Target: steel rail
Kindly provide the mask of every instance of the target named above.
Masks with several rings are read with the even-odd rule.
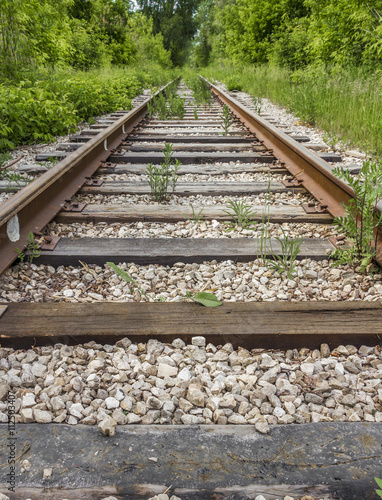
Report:
[[[119,145],[146,115],[148,103],[161,92],[165,92],[170,83],[160,89],[151,97],[112,124],[93,138],[22,189],[0,205],[0,274],[11,265],[17,257],[16,247],[24,249],[27,241],[28,234],[40,232],[57,214],[69,199],[73,197],[91,175],[99,168],[100,162],[107,160],[111,151]]]
[[[274,155],[314,198],[334,217],[345,216],[344,204],[347,205],[351,199],[355,197],[354,190],[346,183],[339,179],[331,172],[331,168],[328,163],[283,132],[247,108],[236,99],[203,77],[199,75],[217,97],[230,108],[233,113]],[[382,266],[382,234],[377,228],[376,232],[377,250],[375,261]],[[377,215],[382,213],[382,203],[378,202],[376,209]]]

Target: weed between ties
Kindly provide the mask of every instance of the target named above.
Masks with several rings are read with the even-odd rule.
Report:
[[[176,185],[178,178],[178,171],[181,165],[178,159],[172,162],[173,149],[173,145],[169,143],[165,143],[164,160],[159,166],[151,164],[148,165],[146,172],[151,191],[151,194],[154,200],[158,202],[168,200],[169,196],[169,188],[172,188],[172,192],[175,192]]]
[[[221,303],[214,294],[202,291],[195,293],[187,292],[183,300],[189,302],[189,301],[198,303],[206,307],[217,307],[223,304]],[[120,267],[115,264],[111,262],[106,262],[116,273],[119,276],[127,282],[132,284],[133,287],[139,290],[140,293],[146,297],[149,301],[154,302],[163,302],[166,300],[161,296],[157,298],[143,290],[131,276],[127,272],[123,271]]]
[[[223,135],[227,136],[230,128],[234,122],[234,120],[231,114],[227,105],[224,105],[223,109],[222,122],[222,126],[224,131]]]

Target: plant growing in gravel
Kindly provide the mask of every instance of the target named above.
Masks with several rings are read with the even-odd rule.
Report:
[[[168,114],[169,118],[179,117],[177,118],[182,119],[183,119],[186,111],[185,108],[185,99],[176,94],[170,94],[168,98]]]
[[[362,270],[366,269],[376,254],[377,248],[376,228],[382,223],[382,214],[378,216],[375,215],[375,209],[378,201],[382,195],[382,169],[380,165],[371,161],[364,161],[362,168],[357,178],[353,177],[350,172],[341,168],[334,169],[333,172],[337,177],[345,181],[354,189],[355,197],[345,206],[346,216],[336,217],[332,223],[346,236],[350,243],[345,249],[341,248],[336,249],[331,255],[334,258],[341,264],[347,263],[360,265]]]
[[[280,274],[286,272],[289,279],[293,278],[292,274],[295,270],[296,266],[295,263],[303,242],[303,237],[295,238],[291,238],[281,227],[282,234],[282,238],[278,237],[275,238],[279,243],[281,247],[281,256],[275,253],[272,248],[271,239],[269,239],[270,245],[270,251],[272,258],[266,260],[267,267],[276,271]]]
[[[25,260],[27,252],[30,252],[28,256],[28,261],[31,265],[35,259],[40,256],[41,252],[38,249],[39,243],[35,241],[33,232],[29,232],[27,239],[26,245],[24,251],[16,247],[15,250],[21,266],[22,266]]]
[[[286,272],[289,279],[293,279],[292,273],[295,271],[295,261],[300,251],[303,240],[303,238],[290,238],[288,234],[281,228],[283,238],[276,237],[275,239],[279,242],[281,249],[281,255],[276,254],[273,250],[272,246],[272,242],[269,229],[269,214],[271,199],[271,194],[270,181],[269,179],[267,191],[265,195],[264,206],[262,213],[262,218],[260,234],[257,239],[257,257],[264,266],[276,271],[280,274]],[[271,258],[267,257],[269,251]]]
[[[224,130],[224,131],[223,135],[227,136],[229,129],[234,122],[234,121],[227,105],[224,105],[223,109],[222,122],[223,120],[222,126]]]
[[[332,134],[328,132],[324,134],[323,139],[324,143],[325,143],[334,151],[336,148],[337,143],[339,142],[339,138],[335,135],[337,134]]]
[[[216,307],[222,305],[222,302],[218,300],[214,294],[202,291],[196,293],[192,296],[191,292],[187,292],[186,295],[185,300],[196,302],[200,303],[206,307]],[[106,262],[116,273],[119,276],[127,282],[132,284],[136,288],[138,289],[140,293],[146,297],[151,301],[156,302],[163,302],[166,300],[161,296],[156,298],[144,291],[137,283],[128,273],[124,271],[118,266],[112,262]]]
[[[27,179],[21,174],[17,172],[6,169],[1,172],[0,173],[0,179],[8,181],[8,185],[6,189],[9,190],[11,189],[11,184],[12,182],[16,183],[18,187],[20,187],[22,181],[27,182],[31,182]]]
[[[246,204],[246,199],[237,201],[230,199],[227,204],[227,210],[223,210],[223,212],[230,216],[233,220],[233,222],[227,223],[229,227],[227,230],[229,231],[234,229],[238,226],[244,229],[248,229],[255,223],[253,219],[256,213],[253,209],[251,205]]]
[[[149,164],[146,171],[148,178],[148,182],[150,186],[152,196],[154,200],[160,202],[168,199],[169,195],[168,191],[170,186],[173,193],[175,190],[178,177],[177,173],[181,165],[181,163],[176,158],[175,162],[172,161],[173,149],[173,145],[169,143],[165,143],[164,159],[164,163],[157,165]]]
[[[194,119],[197,120],[199,119],[197,112],[197,108],[195,107],[193,111],[194,115]]]
[[[158,301],[162,302],[164,301],[163,297],[156,298],[144,291],[137,283],[128,273],[124,271],[118,266],[112,262],[107,262],[108,265],[115,271],[117,275],[124,279],[126,282],[130,283],[139,291],[141,295],[143,295],[153,302]]]
[[[206,292],[200,291],[202,292],[198,292],[193,295],[189,292],[186,293],[186,299],[199,303],[206,307],[217,307],[222,305],[222,302],[218,300],[216,296],[212,293]]]
[[[262,98],[257,97],[253,97],[252,99],[254,107],[256,113],[259,114],[261,113],[262,105]]]
[[[377,483],[378,487],[381,488],[381,489],[377,489],[376,492],[379,497],[382,498],[382,483],[382,479],[376,478],[376,477],[374,478]]]
[[[212,98],[211,90],[210,90],[208,85],[205,81],[198,77],[199,76],[194,75],[193,77],[186,79],[187,84],[192,91],[194,100],[197,105],[205,105],[209,106],[211,102]]]
[[[197,212],[196,213],[195,209],[191,203],[190,202],[190,206],[192,210],[192,217],[186,217],[187,219],[196,223],[200,222],[204,217],[203,213],[204,209],[204,207],[203,207]]]

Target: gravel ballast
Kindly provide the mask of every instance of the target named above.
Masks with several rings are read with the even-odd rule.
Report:
[[[322,344],[320,350],[303,349],[286,351],[257,349],[250,351],[243,349],[234,350],[230,343],[223,346],[206,345],[205,337],[194,337],[188,346],[180,338],[167,345],[151,338],[147,343],[133,344],[126,337],[113,345],[103,345],[92,342],[72,347],[60,344],[34,348],[26,351],[0,347],[0,421],[7,422],[6,399],[9,389],[15,392],[16,422],[57,423],[99,425],[104,434],[113,435],[118,424],[213,424],[226,425],[253,424],[259,433],[269,433],[269,425],[315,422],[382,422],[382,391],[381,380],[382,358],[380,346],[368,347],[340,346],[331,352],[328,345]]]

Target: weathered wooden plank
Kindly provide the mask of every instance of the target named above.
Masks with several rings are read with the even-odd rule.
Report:
[[[170,133],[172,134],[181,134],[184,136],[189,135],[193,135],[198,134],[198,136],[206,136],[211,135],[215,136],[220,133],[216,129],[194,129],[182,128]],[[156,136],[167,136],[169,133],[168,129],[163,128],[162,131],[158,131],[158,128],[145,127],[147,128],[135,129],[134,134],[135,136],[151,134],[149,135],[153,137]],[[247,136],[250,132],[247,130],[240,130],[236,131],[230,131],[229,134],[230,137],[235,136]]]
[[[277,159],[271,154],[251,153],[208,152],[209,153],[195,152],[197,153],[179,152],[175,151],[172,157],[173,161],[177,159],[183,164],[191,164],[206,163],[238,161],[246,163],[253,163],[257,162],[266,163],[272,163]],[[146,163],[161,164],[164,160],[164,153],[148,153],[128,153],[112,153],[108,159],[109,162],[118,163]]]
[[[226,151],[230,152],[237,151],[267,151],[266,147],[258,143],[246,143],[226,144],[212,143],[208,144],[186,143],[173,144],[173,151],[194,152],[194,151],[209,152],[219,152]],[[120,151],[141,152],[145,153],[148,152],[156,152],[165,150],[165,143],[141,143],[139,144],[131,143],[127,142],[120,145]],[[70,143],[69,146],[64,145],[62,146],[70,148],[74,147],[78,148],[79,144]]]
[[[193,127],[209,125],[221,127],[223,122],[221,118],[217,117],[216,119],[209,119],[197,120],[193,119],[173,120],[156,120],[152,119],[145,124],[149,127],[156,126],[169,127],[178,126]],[[238,120],[235,121],[238,122]]]
[[[51,151],[53,152],[44,153],[40,153],[35,156],[35,160],[39,162],[42,161],[50,161],[51,159],[55,159],[60,160],[64,158],[69,154],[68,152],[60,151]]]
[[[335,162],[340,162],[342,161],[342,157],[341,156],[334,153],[320,152],[316,152],[317,155],[324,160],[328,162],[334,163]]]
[[[256,238],[224,239],[212,238],[92,238],[62,238],[53,251],[41,251],[40,256],[36,259],[36,263],[54,266],[66,265],[64,266],[77,265],[81,261],[91,264],[104,265],[107,261],[130,262],[143,265],[151,264],[172,265],[177,262],[197,263],[211,260],[224,261],[229,260],[241,262],[247,262],[255,260],[262,252]],[[325,260],[335,247],[327,240],[321,239],[304,239],[297,259],[309,258],[315,260]],[[264,253],[270,259],[272,255],[282,255],[280,243],[273,238],[266,246]]]
[[[8,192],[12,193],[18,191],[27,184],[25,181],[17,181],[19,182],[11,181],[4,181],[0,180],[0,193],[4,192]]]
[[[115,436],[105,438],[95,426],[67,425],[22,424],[17,427],[16,456],[23,451],[23,459],[29,459],[31,466],[26,473],[16,464],[16,492],[9,494],[4,473],[0,485],[1,491],[17,500],[61,500],[65,499],[88,500],[102,499],[109,495],[117,498],[134,500],[145,499],[168,490],[169,495],[176,495],[184,500],[216,500],[231,499],[252,500],[259,495],[274,499],[288,495],[297,499],[308,494],[318,499],[371,500],[376,498],[374,476],[379,477],[381,468],[382,423],[358,423],[333,422],[270,426],[270,434],[259,434],[252,425],[236,426],[180,426],[140,425],[118,426]],[[0,438],[4,443],[8,442],[9,434],[7,424],[0,424]],[[7,464],[9,446],[3,446],[0,451],[1,463]],[[50,467],[53,472],[50,480],[43,479],[42,471]],[[157,458],[157,462],[150,460],[151,456]]]
[[[208,196],[233,195],[251,195],[265,193],[269,190],[272,192],[281,192],[296,191],[300,192],[304,189],[298,188],[287,188],[280,182],[273,182],[269,184],[266,182],[202,182],[177,182],[175,190],[175,194],[182,196],[187,196],[199,194]],[[147,182],[110,181],[106,181],[100,186],[83,186],[80,192],[95,194],[151,194],[151,188]]]
[[[155,123],[149,122],[145,124],[146,127],[156,129],[165,129],[169,128],[180,129],[188,129],[186,128],[194,129],[198,128],[203,131],[203,126],[216,129],[217,128],[223,129],[222,125],[222,121],[215,120],[216,122],[205,123],[201,121],[198,122],[194,121],[175,123],[170,121],[163,123]]]
[[[185,136],[177,135],[179,136],[165,135],[144,135],[134,136],[130,135],[128,138],[128,142],[139,142],[143,141],[152,142],[168,142],[176,144],[177,143],[195,143],[193,142],[204,144],[215,143],[224,144],[251,143],[257,140],[255,137],[248,134],[244,135],[236,136],[199,136]],[[72,136],[71,139],[77,136]]]
[[[235,347],[285,349],[308,347],[312,349],[319,348],[321,343],[328,343],[332,349],[342,344],[363,345],[379,345],[382,332],[382,302],[320,302],[226,302],[218,308],[205,308],[194,303],[99,302],[95,303],[10,303],[7,310],[0,319],[0,337],[2,346],[28,347],[35,341],[40,345],[57,341],[73,344],[93,340],[109,343],[127,335],[134,342],[146,341],[150,338],[157,338],[164,342],[170,342],[179,337],[190,343],[192,336],[203,335],[209,342],[219,345],[231,342]]]
[[[27,165],[22,165],[17,168],[20,173],[24,173],[32,175],[42,174],[48,170],[48,167],[47,167],[43,165],[29,164],[25,164]]]
[[[162,205],[157,203],[153,203],[149,205],[144,204],[124,205],[102,204],[88,204],[82,212],[60,212],[57,216],[55,220],[59,222],[82,222],[86,221],[98,222],[102,221],[109,222],[147,221],[158,222],[174,222],[192,218],[192,209],[190,206],[174,205]],[[333,219],[331,215],[323,213],[311,214],[307,214],[300,206],[270,206],[269,213],[269,220],[272,222],[306,222],[331,223]],[[229,217],[223,212],[227,207],[223,205],[205,206],[195,206],[194,208],[197,213],[204,207],[203,215],[206,220],[229,220]],[[263,205],[253,205],[253,208],[256,212],[253,218],[256,221],[261,221],[263,217]]]
[[[210,165],[206,164],[198,165],[182,165],[176,174],[180,175],[193,174],[216,175],[244,173],[281,173],[286,174],[288,173],[286,169],[277,165],[267,165],[242,163],[242,165],[235,164],[225,165]],[[147,164],[111,164],[107,167],[107,163],[103,163],[97,171],[98,174],[110,173],[119,174],[132,174],[139,175],[146,174],[147,168]]]

